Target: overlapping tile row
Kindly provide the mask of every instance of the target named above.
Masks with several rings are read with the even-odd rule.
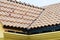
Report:
[[[30,27],[31,28],[33,28],[36,27],[34,28],[41,27],[42,27],[50,25],[50,26],[53,25],[60,24],[60,4],[56,4],[48,6],[47,6],[40,16],[39,17]],[[34,26],[35,27],[33,27],[33,26]]]
[[[23,4],[15,3],[8,1],[0,1],[0,21],[5,25],[7,25],[15,27],[15,26],[18,27],[25,28],[29,28],[29,25],[31,25],[31,23],[39,17],[43,10],[43,9],[33,7],[27,6]],[[33,27],[34,27],[34,26],[33,25]]]

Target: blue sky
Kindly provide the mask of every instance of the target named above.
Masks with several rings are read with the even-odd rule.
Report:
[[[60,0],[16,0],[19,1],[24,2],[28,4],[28,3],[32,5],[39,6],[40,7],[49,5],[53,4],[60,3]]]

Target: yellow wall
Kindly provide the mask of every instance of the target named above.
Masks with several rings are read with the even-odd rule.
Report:
[[[18,34],[6,32],[4,34],[5,38],[3,39],[8,40],[60,40],[60,31],[56,32],[52,32],[40,34],[28,35]]]
[[[3,34],[4,30],[3,32],[3,26],[1,22],[0,23],[0,38],[3,38],[4,35]]]

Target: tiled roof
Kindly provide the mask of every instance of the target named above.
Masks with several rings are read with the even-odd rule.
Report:
[[[45,10],[42,9],[44,8],[37,8],[33,6],[33,8],[30,4],[30,6],[20,3],[20,5],[18,2],[18,4],[14,2],[6,1],[0,1],[0,21],[5,25],[13,26],[14,27],[27,28],[34,28],[35,26],[35,28],[43,26],[44,27],[45,26],[59,24],[60,22],[60,4],[56,4],[45,7]]]
[[[55,4],[53,5],[47,6],[40,16],[39,17],[30,27],[30,28],[34,28],[35,27],[35,28],[38,27],[44,27],[45,26],[58,24],[60,23],[60,4]],[[34,27],[33,27],[33,26],[34,26]]]
[[[16,25],[16,27],[20,27],[23,28],[21,27],[25,28],[29,28],[29,26],[33,23],[34,23],[35,20],[39,17],[43,10],[43,9],[32,7],[27,6],[20,4],[15,3],[6,1],[0,1],[0,21],[5,25],[7,25],[15,27]]]

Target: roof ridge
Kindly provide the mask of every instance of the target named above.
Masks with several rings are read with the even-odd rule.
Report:
[[[29,4],[25,3],[26,2],[22,3],[21,1],[19,2],[11,0],[6,0],[8,1],[20,4],[27,6],[33,7],[33,8],[44,9],[39,7]]]

